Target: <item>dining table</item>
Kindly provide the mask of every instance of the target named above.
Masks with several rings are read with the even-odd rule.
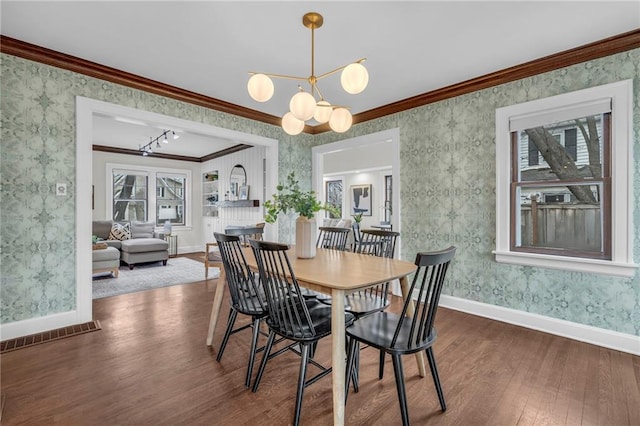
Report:
[[[297,280],[301,287],[331,295],[332,361],[333,425],[343,425],[345,417],[346,352],[345,341],[345,296],[353,292],[386,282],[399,280],[403,298],[410,298],[408,276],[418,268],[414,263],[397,259],[391,259],[345,251],[317,248],[315,258],[298,258],[292,245],[287,253]],[[210,333],[215,327],[220,310],[224,283],[219,282],[214,299],[209,329]],[[257,262],[251,247],[243,248],[248,267],[258,272]],[[424,353],[420,352],[415,355],[420,376],[425,377]],[[413,315],[412,309],[409,309],[408,315]],[[210,345],[209,337],[206,344]]]

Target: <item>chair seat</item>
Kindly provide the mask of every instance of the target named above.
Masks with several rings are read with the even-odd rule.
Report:
[[[424,350],[432,345],[436,339],[437,333],[434,327],[430,336],[425,340],[415,343],[410,344],[407,337],[410,336],[411,321],[405,321],[402,325],[396,344],[392,347],[391,343],[401,318],[401,316],[397,314],[385,312],[379,312],[359,319],[346,329],[346,333],[348,337],[354,337],[358,340],[368,345],[379,349],[383,349],[389,353],[404,354],[409,354]]]
[[[234,310],[242,314],[251,316],[262,317],[266,317],[268,313],[266,309],[262,306],[266,303],[263,296],[250,295],[249,296],[249,292],[245,292],[248,294],[243,298],[242,303],[234,303],[232,299],[230,299],[230,303]]]
[[[218,262],[222,263],[222,258],[220,253],[218,249],[213,249],[215,250],[210,250],[207,255],[207,260],[211,262]]]
[[[331,334],[331,307],[324,304],[313,299],[305,299],[304,301],[307,307],[311,320],[311,324],[315,331],[315,336],[311,331],[310,327],[306,326],[299,332],[293,333],[291,329],[276,323],[270,317],[266,321],[268,326],[275,332],[283,337],[294,338],[301,341],[305,340],[314,341]],[[345,312],[345,325],[349,325],[355,322],[355,315]],[[302,305],[298,303],[296,305],[298,315],[304,315]]]
[[[388,299],[386,300],[380,297],[362,292],[363,293],[355,293],[345,297],[345,311],[353,314],[357,317],[363,316],[372,313],[381,311],[388,307],[390,303]],[[330,305],[332,301],[331,297],[321,293],[317,298],[317,300],[325,304]]]

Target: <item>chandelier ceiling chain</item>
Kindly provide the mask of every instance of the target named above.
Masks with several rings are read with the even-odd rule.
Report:
[[[315,30],[323,25],[323,17],[319,13],[309,12],[302,17],[303,25],[311,30],[311,74],[307,77],[301,77],[279,74],[273,74],[249,72],[251,76],[247,86],[249,94],[255,101],[266,102],[273,96],[274,86],[271,78],[290,79],[306,82],[310,85],[310,91],[306,93],[300,84],[299,91],[290,99],[289,110],[282,118],[282,127],[287,134],[296,135],[302,132],[306,121],[313,118],[320,124],[328,122],[332,130],[340,133],[345,132],[351,127],[353,119],[348,107],[330,104],[324,97],[318,86],[318,81],[326,77],[341,71],[341,84],[346,93],[357,94],[363,91],[368,83],[368,71],[362,64],[367,58],[362,58],[352,63],[334,69],[319,76],[315,76]]]
[[[150,142],[146,144],[139,147],[139,151],[143,156],[147,156],[153,153],[153,145],[156,144],[156,148],[161,148],[160,142],[161,140],[164,144],[168,144],[169,142],[167,135],[171,135],[174,140],[180,137],[172,130],[164,130],[159,136],[154,139],[150,137]]]

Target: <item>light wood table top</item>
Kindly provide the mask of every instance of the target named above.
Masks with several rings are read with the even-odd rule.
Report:
[[[347,293],[372,286],[376,284],[402,278],[416,270],[416,266],[414,263],[396,259],[390,259],[356,253],[318,248],[315,257],[310,259],[301,259],[296,257],[295,248],[291,247],[287,252],[294,272],[301,286],[330,294],[332,289],[338,289],[343,290]],[[251,248],[245,248],[244,252],[248,265],[257,271],[257,263]]]

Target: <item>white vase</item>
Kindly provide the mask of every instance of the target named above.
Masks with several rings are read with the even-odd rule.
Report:
[[[296,221],[296,245],[295,243],[296,255],[299,258],[313,258],[316,254],[316,222],[315,218],[309,219],[300,215]]]

